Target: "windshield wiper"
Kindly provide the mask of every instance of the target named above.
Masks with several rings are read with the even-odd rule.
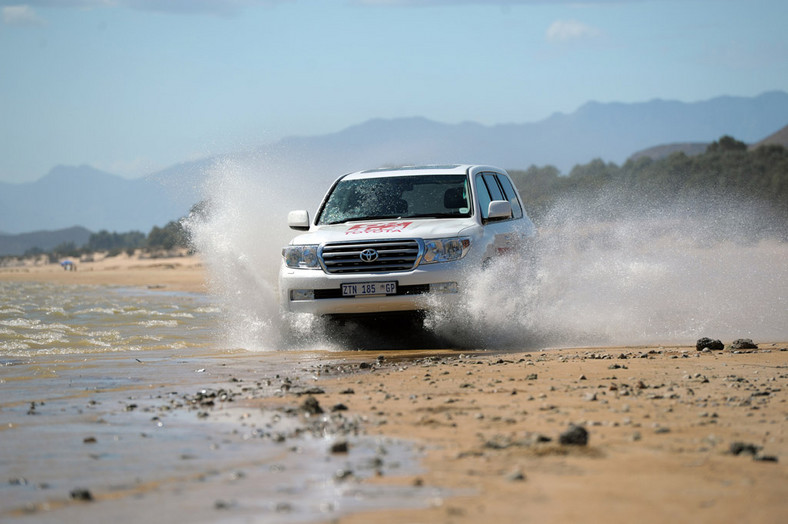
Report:
[[[421,214],[416,214],[404,216],[401,218],[460,218],[468,215],[464,215],[457,213],[425,213]]]
[[[323,225],[333,225],[345,223],[350,222],[362,221],[375,220],[398,219],[403,217],[400,215],[376,215],[372,216],[353,217],[326,223]]]

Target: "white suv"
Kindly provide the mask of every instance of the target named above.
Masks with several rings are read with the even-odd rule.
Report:
[[[281,304],[285,310],[320,315],[354,315],[425,310],[428,306],[427,296],[439,294],[449,299],[458,296],[464,285],[493,258],[517,247],[522,240],[535,234],[534,225],[525,213],[518,193],[505,170],[489,166],[441,165],[378,169],[350,173],[339,178],[325,196],[312,223],[307,211],[291,211],[287,223],[292,229],[305,231],[284,248],[279,280]]]

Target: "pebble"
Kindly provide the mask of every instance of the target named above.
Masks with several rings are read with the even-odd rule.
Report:
[[[729,449],[731,454],[736,455],[745,454],[749,454],[753,456],[757,455],[760,448],[759,446],[749,443],[736,441],[731,443]]]
[[[716,339],[712,339],[707,337],[704,337],[696,341],[696,350],[701,351],[705,349],[716,350],[724,350],[724,344],[720,340]]]
[[[89,501],[93,501],[93,497],[90,491],[86,489],[82,488],[76,488],[70,492],[70,498],[74,500],[89,502]]]
[[[348,453],[349,449],[349,445],[348,442],[343,440],[333,443],[330,450],[332,454]]]
[[[526,477],[524,473],[518,469],[511,472],[506,475],[506,479],[513,482],[518,481],[522,481],[526,480]]]
[[[316,415],[324,413],[324,411],[317,400],[312,396],[308,396],[305,400],[301,407],[302,410],[311,415]]]
[[[744,338],[740,338],[742,339],[737,339],[730,345],[730,349],[758,349],[758,346],[750,339]]]
[[[587,430],[580,426],[573,425],[567,430],[559,435],[559,443],[563,445],[574,445],[583,446],[587,445],[589,436]]]

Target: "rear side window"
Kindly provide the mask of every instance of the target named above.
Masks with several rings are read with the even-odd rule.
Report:
[[[519,202],[515,191],[508,177],[502,175],[498,175],[498,179],[503,189],[507,199],[510,203],[512,208],[514,218],[522,218],[523,214],[522,208]]]
[[[484,173],[483,177],[491,196],[493,200],[504,200],[504,197],[498,184],[496,181],[495,175],[491,173]]]
[[[493,200],[492,199],[485,183],[482,174],[476,174],[476,188],[481,215],[484,220],[488,218],[489,203]]]

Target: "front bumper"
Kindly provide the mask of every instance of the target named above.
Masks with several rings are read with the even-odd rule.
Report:
[[[429,309],[429,295],[439,293],[443,300],[454,300],[458,295],[457,291],[462,285],[460,277],[463,265],[462,260],[455,262],[421,265],[411,271],[403,272],[339,274],[330,274],[318,269],[293,269],[282,266],[279,279],[280,302],[285,310],[300,313],[309,313],[319,315],[330,315],[376,313],[423,310]],[[362,282],[397,282],[397,294],[350,297],[341,297],[341,285]],[[312,292],[314,298],[303,298],[303,291]],[[294,300],[294,296],[301,299]]]

